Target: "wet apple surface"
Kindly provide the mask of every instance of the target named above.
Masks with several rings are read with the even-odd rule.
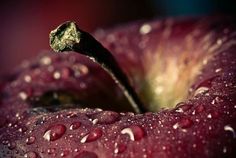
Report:
[[[25,62],[0,84],[1,93],[0,128],[0,157],[27,157],[31,158],[42,157],[71,157],[80,158],[91,157],[95,158],[106,157],[202,157],[234,157],[236,144],[236,69],[235,38],[236,22],[233,18],[225,17],[209,17],[207,18],[187,18],[155,20],[150,22],[138,22],[108,30],[99,30],[94,33],[96,39],[102,43],[104,47],[111,51],[144,105],[150,112],[142,114],[133,114],[134,110],[117,84],[112,80],[111,76],[98,65],[81,55],[74,53],[59,54],[48,52],[29,62]]]

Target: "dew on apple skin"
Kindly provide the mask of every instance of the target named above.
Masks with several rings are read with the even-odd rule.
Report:
[[[144,35],[150,33],[152,29],[151,25],[147,24],[143,24],[140,28],[139,31],[141,35]]]
[[[114,153],[117,154],[123,153],[127,148],[126,144],[122,143],[115,143],[115,146]]]
[[[56,153],[56,149],[54,148],[51,148],[47,149],[47,152],[49,155],[54,154]]]
[[[40,62],[41,65],[50,65],[52,63],[52,59],[48,56],[45,56],[41,58],[39,62]]]
[[[26,75],[24,76],[24,80],[26,83],[30,83],[32,80],[31,76],[30,75]]]
[[[48,129],[46,130],[43,136],[44,139],[48,141],[54,141],[62,137],[66,131],[66,129],[65,125],[59,124],[55,124],[57,125],[52,126]]]
[[[25,100],[29,97],[28,96],[26,92],[20,92],[18,95],[20,99]]]
[[[179,113],[182,113],[187,111],[193,106],[190,104],[182,103],[178,103],[176,106],[175,111]]]
[[[173,125],[174,130],[175,129],[180,128],[185,129],[189,128],[193,125],[193,121],[191,119],[187,118],[183,118],[181,119],[180,120],[180,121]]]
[[[93,119],[97,119],[97,123],[102,124],[111,124],[116,122],[119,118],[119,114],[115,112],[109,111],[103,111],[101,112],[96,114],[92,116]]]
[[[69,69],[71,68],[64,67],[66,68],[62,68],[61,73],[61,78],[66,80],[67,79],[73,76],[74,74],[73,70]]]
[[[69,155],[70,151],[68,150],[64,150],[66,151],[61,151],[63,152],[59,155],[62,157],[65,157]]]
[[[129,136],[130,140],[134,141],[138,141],[142,139],[145,135],[145,132],[143,128],[137,125],[132,125],[127,128],[124,128],[121,132],[121,134],[127,134]]]
[[[209,90],[209,88],[207,87],[201,87],[197,88],[198,89],[194,92],[194,96],[196,96],[200,94],[206,94]]]
[[[89,73],[89,70],[87,66],[82,64],[76,64],[72,66],[73,72],[74,70],[74,74],[76,77],[80,77],[81,75],[85,75]]]
[[[199,114],[205,110],[204,106],[201,104],[199,106],[198,104],[192,114],[195,115],[195,114]]]
[[[78,122],[74,122],[71,124],[69,129],[71,130],[75,130],[79,128],[81,126],[81,122],[77,121]]]
[[[94,119],[93,121],[92,119],[92,124],[94,125],[98,123],[98,119]]]
[[[26,144],[29,145],[33,144],[35,142],[36,138],[33,136],[31,136],[26,139]]]
[[[16,143],[14,142],[8,142],[7,145],[8,149],[12,150],[16,148]]]
[[[80,142],[82,143],[86,143],[95,141],[101,137],[103,133],[101,129],[100,128],[97,128],[93,129],[93,130],[88,133],[90,134],[85,135],[81,140]]]
[[[232,129],[234,128],[229,125],[225,125],[224,128],[224,130],[232,133],[234,139],[235,137],[236,139],[236,134],[234,129]]]
[[[75,156],[74,158],[98,158],[97,154],[93,152],[87,151],[82,151],[82,152]]]
[[[35,152],[31,151],[30,151],[26,153],[25,152],[24,158],[37,158],[37,154]]]
[[[53,74],[53,78],[57,80],[61,78],[61,73],[59,71],[55,71]]]

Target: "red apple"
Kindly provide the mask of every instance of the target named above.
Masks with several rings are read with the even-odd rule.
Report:
[[[92,62],[83,56],[74,53],[68,54],[59,54],[47,53],[28,63],[23,64],[1,84],[0,137],[0,157],[27,157],[31,158],[40,157],[44,158],[51,157],[93,158],[128,157],[180,158],[189,157],[234,157],[236,145],[236,65],[235,40],[236,22],[234,18],[226,17],[208,17],[206,18],[184,18],[156,20],[149,22],[139,22],[107,30],[98,30],[94,35],[105,47],[111,51],[145,106],[150,112],[142,114],[135,114],[130,111],[134,111],[120,89],[107,72],[102,69],[98,64]]]

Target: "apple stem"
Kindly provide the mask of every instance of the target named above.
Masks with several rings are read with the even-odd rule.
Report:
[[[103,47],[101,43],[96,40],[93,36],[86,32],[82,30],[73,22],[65,22],[59,26],[54,30],[50,34],[50,45],[53,50],[57,52],[72,51],[82,54],[88,57],[102,66],[102,68],[106,70],[120,87],[136,113],[144,113],[146,110],[135,91],[132,87],[127,77],[120,67],[110,51],[104,47]]]

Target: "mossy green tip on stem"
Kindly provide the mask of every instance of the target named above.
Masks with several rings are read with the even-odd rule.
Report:
[[[50,41],[50,45],[53,50],[57,52],[61,52],[65,51],[69,50],[68,51],[72,49],[72,47],[75,43],[79,43],[80,39],[80,35],[81,33],[77,30],[76,26],[77,25],[73,22],[67,21],[69,22],[66,22],[57,27],[56,29],[50,32],[50,37],[49,35]]]

